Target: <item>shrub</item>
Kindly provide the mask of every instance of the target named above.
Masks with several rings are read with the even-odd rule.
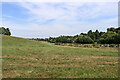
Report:
[[[79,35],[77,39],[76,38],[75,43],[88,44],[90,44],[94,42],[89,36],[83,35]]]
[[[109,44],[109,47],[116,47],[116,45],[114,44]]]

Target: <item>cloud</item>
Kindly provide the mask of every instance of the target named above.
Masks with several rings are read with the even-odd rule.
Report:
[[[25,1],[34,2],[118,2],[120,0],[2,0],[2,2],[27,2]]]
[[[14,33],[13,34],[14,36],[25,37],[46,37],[53,36],[68,35],[72,35],[79,34],[82,32],[86,32],[90,29],[94,30],[96,29],[105,30],[107,27],[112,26],[116,26],[117,24],[117,4],[115,3],[83,3],[85,2],[81,3],[71,2],[67,3],[63,2],[59,3],[58,2],[52,3],[43,3],[33,2],[35,3],[27,2],[22,2],[13,5],[18,5],[18,6],[23,8],[27,11],[24,12],[25,14],[31,16],[27,19],[23,19],[26,20],[28,20],[29,23],[23,24],[18,24],[14,22],[5,20],[3,24],[5,26],[9,26],[9,28],[11,28]]]
[[[105,31],[107,27],[111,27],[112,26],[116,27],[117,19],[118,18],[114,18],[110,19],[105,19],[101,21],[96,23],[92,23],[92,24],[88,22],[72,22],[70,25],[72,26],[70,27],[63,24],[60,24],[62,25],[55,23],[57,24],[49,25],[51,26],[43,25],[39,26],[38,24],[32,23],[24,25],[17,24],[10,22],[4,22],[4,26],[9,26],[10,30],[12,31],[12,35],[15,36],[20,37],[31,38],[35,37],[33,38],[37,37],[36,38],[38,37],[43,38],[53,36],[51,37],[56,37],[62,35],[74,35],[79,34],[83,32],[86,32],[91,29],[95,31],[97,29],[101,31]]]
[[[113,3],[32,3],[24,2],[19,4],[21,5],[19,6],[23,6],[22,7],[27,9],[28,10],[28,14],[32,16],[31,17],[29,20],[33,20],[37,22],[41,22],[41,23],[52,19],[57,20],[62,20],[60,21],[68,20],[72,20],[77,18],[84,19],[93,19],[104,16],[115,16],[117,12],[118,8],[117,10],[117,5]]]
[[[25,2],[15,3],[14,5],[20,4],[18,5],[22,7],[27,11],[26,15],[30,15],[29,19],[27,20],[36,22],[41,23],[45,23],[47,20],[47,22],[52,20],[55,21],[56,21],[56,20],[60,22],[63,21],[63,22],[66,21],[81,20],[85,20],[99,18],[109,16],[116,16],[117,14],[118,8],[117,10],[117,5],[114,3],[37,3]]]

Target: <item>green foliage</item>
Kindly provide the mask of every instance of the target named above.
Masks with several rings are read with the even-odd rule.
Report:
[[[1,27],[0,30],[0,34],[4,34],[5,36],[6,32],[6,29],[3,27]]]
[[[114,44],[110,44],[109,47],[118,47]]]
[[[6,28],[6,29],[3,27],[1,27],[0,30],[0,34],[7,35],[9,35],[10,37],[11,33],[10,31],[9,28]]]
[[[9,35],[10,37],[11,33],[10,31],[9,28],[6,28],[6,35]]]
[[[93,30],[89,30],[88,32],[88,36],[93,40],[95,40],[95,34],[91,31]]]
[[[57,37],[55,42],[66,43],[72,43],[72,39],[68,36],[59,36],[61,37]]]
[[[55,38],[50,37],[48,40],[49,42],[54,43],[55,43]]]
[[[95,32],[95,36],[96,40],[99,39],[100,35],[99,36],[99,31],[97,29]]]
[[[117,27],[115,31],[117,32],[115,33],[119,33],[120,35],[120,27],[119,27],[118,28]]]
[[[49,38],[49,41],[55,43],[72,43],[72,37],[68,36],[59,36],[61,37],[53,38]]]
[[[92,44],[96,42],[96,43],[105,44],[120,44],[120,27],[116,28],[107,28],[107,32],[99,32],[97,29],[94,33],[92,30],[90,30],[86,33],[81,33],[80,35],[70,36],[60,36],[55,38],[51,37],[47,39],[37,39],[35,40],[43,41],[47,41],[51,43],[75,43],[88,44]]]
[[[99,40],[100,43],[105,44],[119,44],[120,42],[120,34],[118,34],[115,32],[108,31],[108,32],[101,36]]]
[[[116,32],[116,29],[112,27],[113,28],[107,28],[107,32],[111,31],[112,32]]]
[[[100,32],[99,35],[101,36],[106,32]]]
[[[77,39],[76,38],[75,43],[88,44],[90,44],[94,42],[89,36],[81,35],[79,35]]]

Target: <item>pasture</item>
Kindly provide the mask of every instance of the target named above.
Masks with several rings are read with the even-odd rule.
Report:
[[[3,78],[117,78],[118,76],[118,51],[117,49],[113,49],[95,48],[81,48],[77,47],[67,46],[54,45],[47,42],[37,41],[31,40],[15,37],[6,36],[2,36],[2,62]]]

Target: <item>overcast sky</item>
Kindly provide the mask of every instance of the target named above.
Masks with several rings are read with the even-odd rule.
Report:
[[[29,38],[34,38],[39,37],[41,38],[50,37],[50,36],[54,37],[62,35],[74,35],[79,34],[83,32],[86,32],[91,29],[93,31],[97,29],[101,31],[106,31],[107,28],[112,27],[117,27],[118,25],[118,3],[116,2],[2,2],[2,18],[3,24],[1,25],[10,28],[11,32],[12,32],[12,36],[22,37]]]

